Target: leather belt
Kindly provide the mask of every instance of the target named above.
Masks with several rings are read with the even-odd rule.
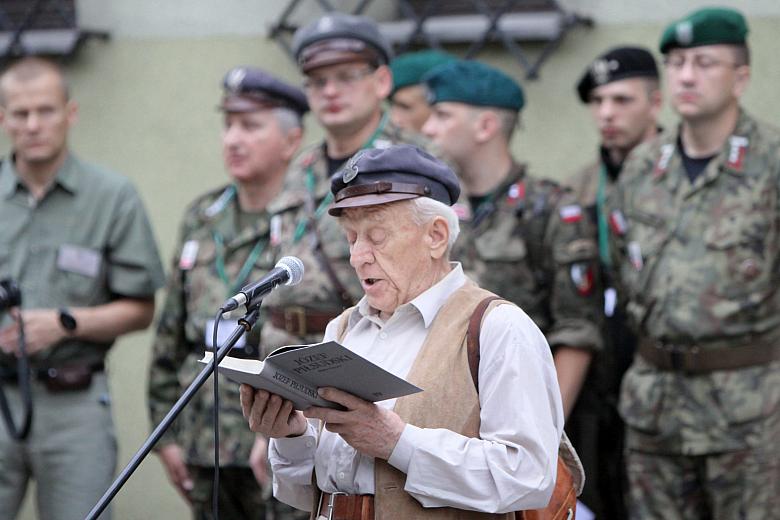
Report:
[[[31,372],[35,378],[45,384],[46,388],[51,392],[59,392],[81,390],[88,388],[91,384],[93,374],[105,371],[105,365],[103,361],[99,361],[91,364],[73,364],[54,367],[32,369]],[[16,369],[12,369],[4,370],[0,369],[0,382],[11,384],[18,384],[18,374]]]
[[[310,334],[320,334],[324,332],[329,322],[340,314],[340,311],[329,312],[312,310],[301,306],[290,306],[282,308],[274,307],[270,308],[270,321],[274,327],[284,330],[293,335],[298,336],[304,336]]]
[[[314,519],[324,518],[328,520],[374,520],[374,495],[349,495],[341,493],[333,493],[333,494],[322,492]]]
[[[694,345],[674,345],[647,338],[640,338],[638,349],[639,354],[649,363],[661,370],[700,374],[723,370],[733,370],[766,364],[776,360],[780,359],[780,345],[769,346],[764,344],[735,345],[734,347],[704,348]]]

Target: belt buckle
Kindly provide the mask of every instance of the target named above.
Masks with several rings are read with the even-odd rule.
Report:
[[[335,492],[331,493],[328,501],[328,511],[327,520],[333,520],[333,515],[335,507],[335,497],[338,495],[342,495],[346,496],[348,494],[344,492]]]
[[[283,314],[285,330],[293,335],[305,336],[307,332],[306,321],[306,309],[301,306],[290,306],[284,308]]]
[[[664,348],[668,352],[671,368],[672,370],[678,372],[687,372],[691,371],[694,360],[686,355],[695,355],[699,353],[700,349],[696,346],[694,346],[687,348],[675,345],[669,345]]]

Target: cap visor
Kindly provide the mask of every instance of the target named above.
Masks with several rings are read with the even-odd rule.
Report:
[[[385,194],[370,194],[357,196],[348,198],[333,204],[328,208],[328,213],[333,216],[339,216],[344,208],[350,208],[383,204],[403,200],[418,198],[420,195],[403,193],[387,193]]]

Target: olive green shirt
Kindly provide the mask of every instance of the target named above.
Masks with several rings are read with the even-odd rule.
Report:
[[[0,170],[0,278],[10,277],[19,284],[22,294],[22,309],[98,306],[122,297],[151,298],[163,282],[163,272],[151,227],[139,195],[129,180],[123,176],[83,162],[70,154],[58,171],[52,184],[41,200],[35,200],[17,174],[11,159],[4,159]],[[46,367],[75,362],[95,362],[103,359],[112,342],[99,343],[73,339],[64,341],[31,357],[33,366]],[[0,365],[15,365],[15,361],[8,355],[0,355]],[[6,326],[12,322],[6,313],[0,316],[0,326]]]

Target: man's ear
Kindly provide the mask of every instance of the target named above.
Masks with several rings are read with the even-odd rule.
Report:
[[[479,143],[490,141],[501,129],[501,125],[498,114],[494,110],[478,109],[474,126],[475,130],[474,138]]]
[[[374,73],[377,96],[381,99],[386,99],[391,93],[393,84],[392,73],[390,69],[387,65],[380,65]]]
[[[734,87],[734,95],[739,99],[745,92],[749,84],[751,75],[751,69],[749,65],[742,65],[736,68],[736,79]]]
[[[447,251],[450,233],[446,219],[437,215],[429,225],[428,230],[428,236],[431,254],[431,257],[435,259],[441,259]]]

